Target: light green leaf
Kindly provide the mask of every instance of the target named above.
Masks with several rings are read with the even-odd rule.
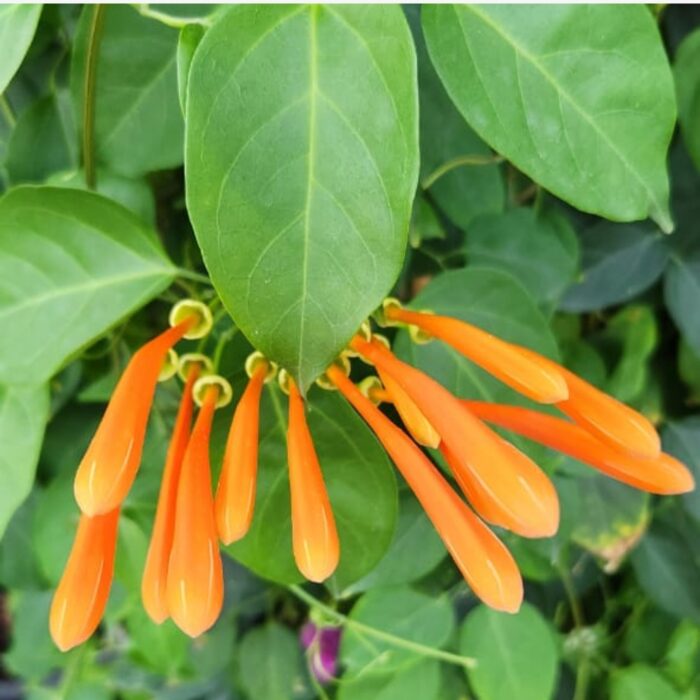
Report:
[[[213,282],[233,318],[254,346],[289,370],[304,390],[323,372],[393,285],[402,263],[418,168],[417,104],[414,48],[404,17],[397,6],[238,6],[233,7],[205,34],[193,60],[188,87],[186,172],[188,209]]]
[[[422,700],[435,700],[439,697],[441,681],[440,666],[439,662],[431,659],[426,659],[390,675],[367,673],[354,680],[343,680],[339,687],[338,700],[405,700],[410,697]]]
[[[0,386],[0,444],[2,448],[0,455],[0,479],[3,485],[0,491],[0,539],[11,517],[30,492],[33,482],[49,408],[49,394],[47,386]]]
[[[372,590],[362,596],[351,610],[350,619],[362,624],[403,639],[434,648],[441,648],[451,635],[454,625],[454,613],[446,596],[427,595],[406,587]],[[374,673],[394,673],[399,669],[419,662],[422,657],[415,653],[364,635],[362,631],[350,626],[346,626],[341,642],[340,657],[350,678],[370,671]]]
[[[652,216],[665,231],[673,229],[668,206],[668,180],[664,163],[676,116],[673,80],[659,32],[651,14],[643,5],[592,5],[526,6],[492,5],[429,5],[423,9],[423,25],[430,56],[452,99],[474,130],[490,145],[545,188],[580,209],[615,220],[628,221]]]
[[[333,509],[340,541],[340,565],[329,583],[335,590],[341,590],[360,578],[373,568],[388,548],[395,528],[397,507],[396,482],[389,461],[376,439],[353,410],[337,393],[315,390],[309,396],[308,420]],[[232,555],[261,576],[285,583],[302,580],[293,558],[291,532],[290,499],[286,450],[287,400],[278,389],[270,385],[263,395],[261,413],[259,467],[256,506],[251,530],[243,540],[227,548]],[[212,443],[222,447],[225,433],[230,426],[230,415],[219,420]]]
[[[554,214],[538,215],[530,208],[515,208],[501,214],[480,217],[468,228],[465,248],[469,261],[477,265],[501,269],[513,275],[531,294],[538,303],[551,307],[559,298],[574,278],[578,260],[578,242],[575,234],[566,220]]]
[[[452,103],[432,65],[426,48],[420,23],[420,5],[404,5],[412,31],[418,57],[418,74],[420,105],[421,180],[435,201],[456,225],[466,229],[477,215],[501,212],[504,206],[505,192],[498,164],[487,164],[492,155],[491,150],[473,131]],[[470,165],[461,161],[483,159],[485,165]],[[442,170],[446,171],[431,184],[430,180]]]
[[[684,338],[696,352],[700,352],[700,306],[698,302],[700,295],[700,251],[688,257],[673,256],[664,279],[664,297],[667,308]]]
[[[247,693],[249,698],[258,698],[268,700],[291,700],[295,695],[295,689],[302,680],[302,665],[301,646],[295,635],[288,629],[273,621],[252,630],[241,641],[239,655],[241,682]]]
[[[178,89],[178,97],[183,114],[186,112],[187,88],[189,77],[189,73],[194,54],[199,44],[205,33],[205,28],[200,24],[187,24],[180,31],[177,48],[177,67]]]
[[[692,416],[683,420],[666,423],[662,434],[664,449],[684,463],[693,473],[696,483],[700,483],[700,416]],[[700,489],[697,488],[693,491],[681,496],[686,511],[700,523]]]
[[[10,4],[0,6],[0,94],[4,93],[12,78],[20,66],[23,59],[31,44],[38,23],[42,8],[42,4]]]
[[[696,29],[683,40],[676,53],[674,67],[674,73],[678,102],[678,115],[684,140],[698,170],[700,170],[700,29]]]
[[[650,667],[639,664],[613,672],[611,683],[611,700],[681,700],[681,696],[667,680],[657,671]]]
[[[176,58],[178,31],[159,22],[142,17],[136,10],[126,5],[105,5],[101,37],[98,43],[94,101],[95,105],[94,134],[97,160],[114,172],[130,176],[138,176],[154,170],[176,167],[183,162],[183,120],[178,101]],[[94,7],[85,6],[76,33],[71,74],[71,87],[75,108],[81,131],[84,106],[85,71]]]
[[[582,232],[580,239],[582,258],[582,275],[578,283],[569,289],[560,306],[564,310],[576,313],[596,310],[627,301],[640,294],[657,281],[666,267],[669,253],[665,237],[652,227],[644,224],[620,225],[607,222],[601,222]]]
[[[525,602],[517,615],[510,615],[492,610],[484,606],[480,606],[468,615],[463,625],[460,640],[460,650],[466,656],[474,657],[477,662],[476,668],[466,670],[470,683],[479,700],[501,700],[505,698],[516,698],[520,700],[547,700],[553,696],[558,668],[558,653],[553,634],[547,623],[537,609]]]
[[[37,383],[49,378],[74,353],[100,335],[125,315],[144,304],[168,286],[174,275],[174,270],[156,240],[155,234],[133,215],[119,205],[93,193],[49,187],[21,187],[7,193],[0,201],[0,317],[4,329],[4,341],[0,350],[0,381]]]
[[[395,534],[388,551],[371,572],[342,592],[344,597],[375,588],[393,586],[413,582],[423,577],[435,568],[447,555],[444,545],[415,497],[408,491],[404,491],[400,498],[399,517]]]

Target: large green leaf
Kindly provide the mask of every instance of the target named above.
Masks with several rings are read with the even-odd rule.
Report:
[[[0,94],[4,93],[10,81],[19,67],[32,41],[38,23],[42,8],[42,4],[9,4],[0,6]]]
[[[389,462],[380,445],[353,410],[337,393],[315,390],[310,395],[308,421],[326,483],[338,530],[341,554],[338,570],[329,583],[334,589],[341,590],[370,571],[388,548],[395,528],[397,513],[396,482]],[[302,578],[295,564],[292,551],[289,486],[286,449],[287,400],[272,384],[262,396],[259,467],[256,505],[252,528],[243,540],[227,548],[231,554],[261,576],[285,583],[298,581]],[[217,428],[225,432],[230,425],[230,419],[218,424]],[[224,436],[216,431],[212,442],[222,444]]]
[[[698,302],[700,291],[700,251],[687,257],[673,256],[664,279],[664,296],[667,308],[687,342],[696,352],[700,352],[700,306]]]
[[[206,34],[198,48],[190,70],[187,105],[186,171],[188,208],[214,285],[240,328],[257,348],[289,370],[304,389],[327,367],[362,322],[389,291],[401,268],[418,168],[417,102],[414,47],[400,8],[393,6],[239,6],[231,8]]]
[[[71,355],[104,332],[126,314],[142,305],[167,287],[174,275],[174,269],[156,241],[155,234],[127,210],[99,195],[82,191],[49,187],[21,187],[8,192],[0,201],[0,318],[4,329],[0,357],[0,381],[8,383],[38,383],[50,377]]]
[[[682,696],[675,689],[658,671],[648,666],[638,664],[616,671],[611,677],[611,700],[681,700]]]
[[[684,463],[693,473],[696,483],[700,483],[700,416],[692,416],[683,420],[671,422],[665,425],[662,435],[665,449]],[[683,504],[690,515],[700,522],[700,489],[696,488],[695,490],[682,496]]]
[[[2,448],[0,455],[0,479],[3,485],[0,491],[0,539],[11,517],[31,490],[49,408],[48,386],[0,386],[0,444]]]
[[[684,139],[698,169],[700,169],[700,28],[696,30],[686,37],[678,49],[675,57],[674,72],[678,101],[679,119],[683,133]]]
[[[674,126],[676,112],[673,80],[660,36],[651,14],[644,6],[592,5],[527,6],[429,5],[423,9],[423,25],[430,55],[453,101],[471,125],[483,139],[541,185],[578,208],[618,221],[653,217],[666,230],[673,228],[668,209],[668,180],[665,167],[666,152]]]
[[[462,627],[460,645],[463,655],[476,658],[477,666],[466,671],[471,685],[479,700],[501,700],[505,698],[516,698],[520,700],[548,700],[553,694],[557,675],[558,655],[553,633],[537,609],[525,602],[518,614],[509,615],[481,606],[469,614]]]
[[[362,625],[371,627],[398,638],[439,649],[447,642],[454,628],[454,614],[449,601],[445,596],[426,595],[407,587],[398,587],[371,591],[357,601],[350,614],[350,619]],[[361,676],[370,670],[374,673],[394,673],[399,669],[419,662],[422,657],[410,650],[371,638],[354,626],[347,626],[342,638],[340,656],[349,677]]]
[[[338,700],[406,700],[406,698],[414,698],[422,700],[436,700],[440,695],[441,676],[439,662],[433,659],[425,659],[407,668],[391,674],[375,673],[365,673],[355,680],[343,679],[339,687]]]
[[[666,268],[669,252],[665,237],[656,228],[643,224],[620,225],[607,222],[600,222],[582,232],[580,238],[582,257],[582,268],[581,279],[569,289],[559,308],[576,313],[596,310],[632,299],[657,281]]]
[[[95,107],[94,135],[97,159],[114,172],[134,176],[155,170],[179,166],[183,159],[183,121],[178,99],[176,59],[178,31],[159,22],[142,17],[135,9],[125,5],[105,5],[103,23],[97,47],[94,101]],[[94,13],[94,6],[85,6],[76,33],[71,74],[71,86],[76,112],[81,128],[85,97],[85,73]]]

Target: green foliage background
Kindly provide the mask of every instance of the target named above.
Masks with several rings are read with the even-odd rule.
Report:
[[[120,371],[135,348],[165,326],[169,305],[186,294],[213,301],[218,291],[238,326],[221,309],[208,347],[240,394],[250,337],[309,384],[400,274],[394,292],[420,306],[453,314],[553,357],[650,417],[661,429],[665,447],[700,476],[700,13],[695,6],[415,6],[282,8],[194,6],[109,6],[98,15],[93,6],[1,6],[0,11],[0,448],[0,697],[67,700],[208,698],[382,700],[518,699],[700,700],[700,495],[654,499],[531,444],[518,442],[553,476],[564,508],[561,530],[552,540],[531,541],[505,536],[526,577],[526,603],[517,617],[496,613],[476,603],[423,514],[364,425],[337,395],[309,389],[310,422],[341,531],[342,565],[326,587],[300,588],[291,550],[284,442],[284,397],[272,387],[264,396],[259,497],[252,534],[226,556],[226,606],[218,625],[197,641],[147,620],[139,600],[140,578],[178,389],[174,382],[159,387],[140,476],[124,507],[113,592],[100,634],[64,656],[47,636],[48,609],[78,521],[71,479]],[[396,351],[462,396],[508,402],[518,398],[460,356],[436,343],[416,346],[400,331],[393,340]],[[297,631],[308,618],[343,627],[339,680],[321,689],[310,673]],[[218,469],[231,411],[217,418],[211,456]],[[260,241],[287,223],[289,234],[269,258]],[[217,102],[221,76],[231,73],[242,88]],[[284,122],[265,130],[282,106]],[[291,69],[277,76],[280,55]]]

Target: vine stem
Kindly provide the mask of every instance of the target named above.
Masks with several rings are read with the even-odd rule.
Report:
[[[196,16],[188,17],[183,17],[173,16],[163,12],[153,9],[147,4],[138,3],[133,6],[140,15],[148,19],[152,19],[172,28],[180,29],[190,24],[198,24],[207,27],[211,26],[212,22],[210,19]]]
[[[422,656],[433,658],[451,664],[470,669],[477,667],[476,659],[433,648],[402,638],[353,620],[323,603],[297,585],[291,585],[287,587],[291,593],[311,607],[320,610],[330,619],[342,626],[347,627],[367,636],[384,642],[395,647],[406,649]]]
[[[205,284],[209,286],[213,286],[210,279],[205,275],[183,268],[177,268],[177,275],[183,279],[187,279]]]
[[[474,154],[458,156],[447,161],[433,171],[421,181],[421,185],[422,189],[427,190],[439,179],[452,170],[462,166],[479,166],[495,164],[503,162],[504,158],[499,155],[479,155]]]
[[[96,84],[97,64],[104,20],[104,5],[98,4],[94,6],[89,32],[86,54],[83,103],[83,160],[86,184],[89,190],[94,190],[96,186],[96,173],[94,147],[95,90]]]
[[[9,102],[5,94],[0,94],[0,109],[9,127],[13,129],[16,124],[16,120],[15,115]]]

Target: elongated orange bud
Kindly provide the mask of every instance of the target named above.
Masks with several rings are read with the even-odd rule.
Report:
[[[198,364],[192,364],[189,369],[167,454],[153,529],[142,580],[142,601],[147,614],[157,623],[161,623],[169,616],[167,602],[167,581],[169,560],[172,546],[176,512],[177,495],[182,463],[190,434],[193,406],[192,388],[199,374]]]
[[[440,436],[407,394],[388,374],[379,370],[379,374],[383,384],[406,428],[417,443],[436,449],[440,443]]]
[[[668,495],[691,491],[694,487],[694,480],[690,471],[676,459],[664,453],[652,459],[639,458],[615,448],[599,440],[579,426],[565,420],[520,407],[468,401],[466,406],[478,416],[505,429],[511,430],[592,466],[607,475],[637,488],[657,494]]]
[[[565,379],[557,369],[539,361],[539,356],[535,354],[526,356],[515,346],[461,320],[429,313],[417,312],[389,305],[385,311],[387,318],[416,326],[433,336],[442,340],[479,366],[519,392],[540,403],[555,403],[565,400],[569,393]]]
[[[505,546],[470,510],[451,488],[446,480],[412,441],[364,396],[338,368],[332,366],[326,374],[373,430],[416,496],[435,527],[462,574],[476,595],[488,605],[496,609],[513,613],[518,611],[523,597],[523,584],[516,563]]]
[[[209,457],[209,442],[212,422],[218,395],[218,388],[212,385],[206,393],[188,443],[183,461],[177,494],[175,524],[167,580],[167,601],[169,613],[178,627],[192,637],[199,636],[214,624],[220,613],[223,602],[223,572],[214,516]]]
[[[289,379],[289,423],[287,435],[287,447],[291,500],[291,510],[293,537],[293,547],[296,564],[303,575],[311,581],[320,582],[326,580],[336,569],[339,559],[339,542],[334,518],[321,470],[306,420],[303,402],[294,381]]]
[[[603,392],[563,367],[524,348],[519,349],[529,356],[535,356],[548,365],[559,370],[565,378],[569,389],[569,399],[557,403],[557,407],[575,421],[602,441],[638,457],[649,458],[657,457],[661,450],[660,438],[653,425],[641,414],[609,395]]]
[[[261,363],[255,370],[236,408],[227,441],[222,468],[215,499],[215,513],[219,537],[226,544],[239,540],[248,532],[252,520],[256,496],[259,426],[260,395],[268,369],[267,363]]]
[[[109,514],[92,517],[81,516],[76,535],[64,572],[52,602],[49,625],[52,638],[61,651],[66,651],[86,641],[98,627],[106,607],[113,576],[119,508]]]
[[[95,434],[82,460],[76,475],[74,486],[75,497],[83,513],[90,516],[107,513],[120,506],[132,484],[140,464],[147,423],[159,374],[168,351],[187,331],[196,318],[190,317],[145,344],[132,356],[117,385]]]
[[[529,537],[549,537],[557,531],[559,518],[558,497],[552,484],[536,465],[523,454],[512,450],[491,430],[473,415],[447,390],[425,374],[402,362],[380,343],[373,341],[369,344],[357,335],[350,343],[354,349],[376,365],[379,371],[391,376],[416,404],[447,445],[460,469],[477,481],[485,498],[495,502],[499,512],[507,514],[514,531]]]

